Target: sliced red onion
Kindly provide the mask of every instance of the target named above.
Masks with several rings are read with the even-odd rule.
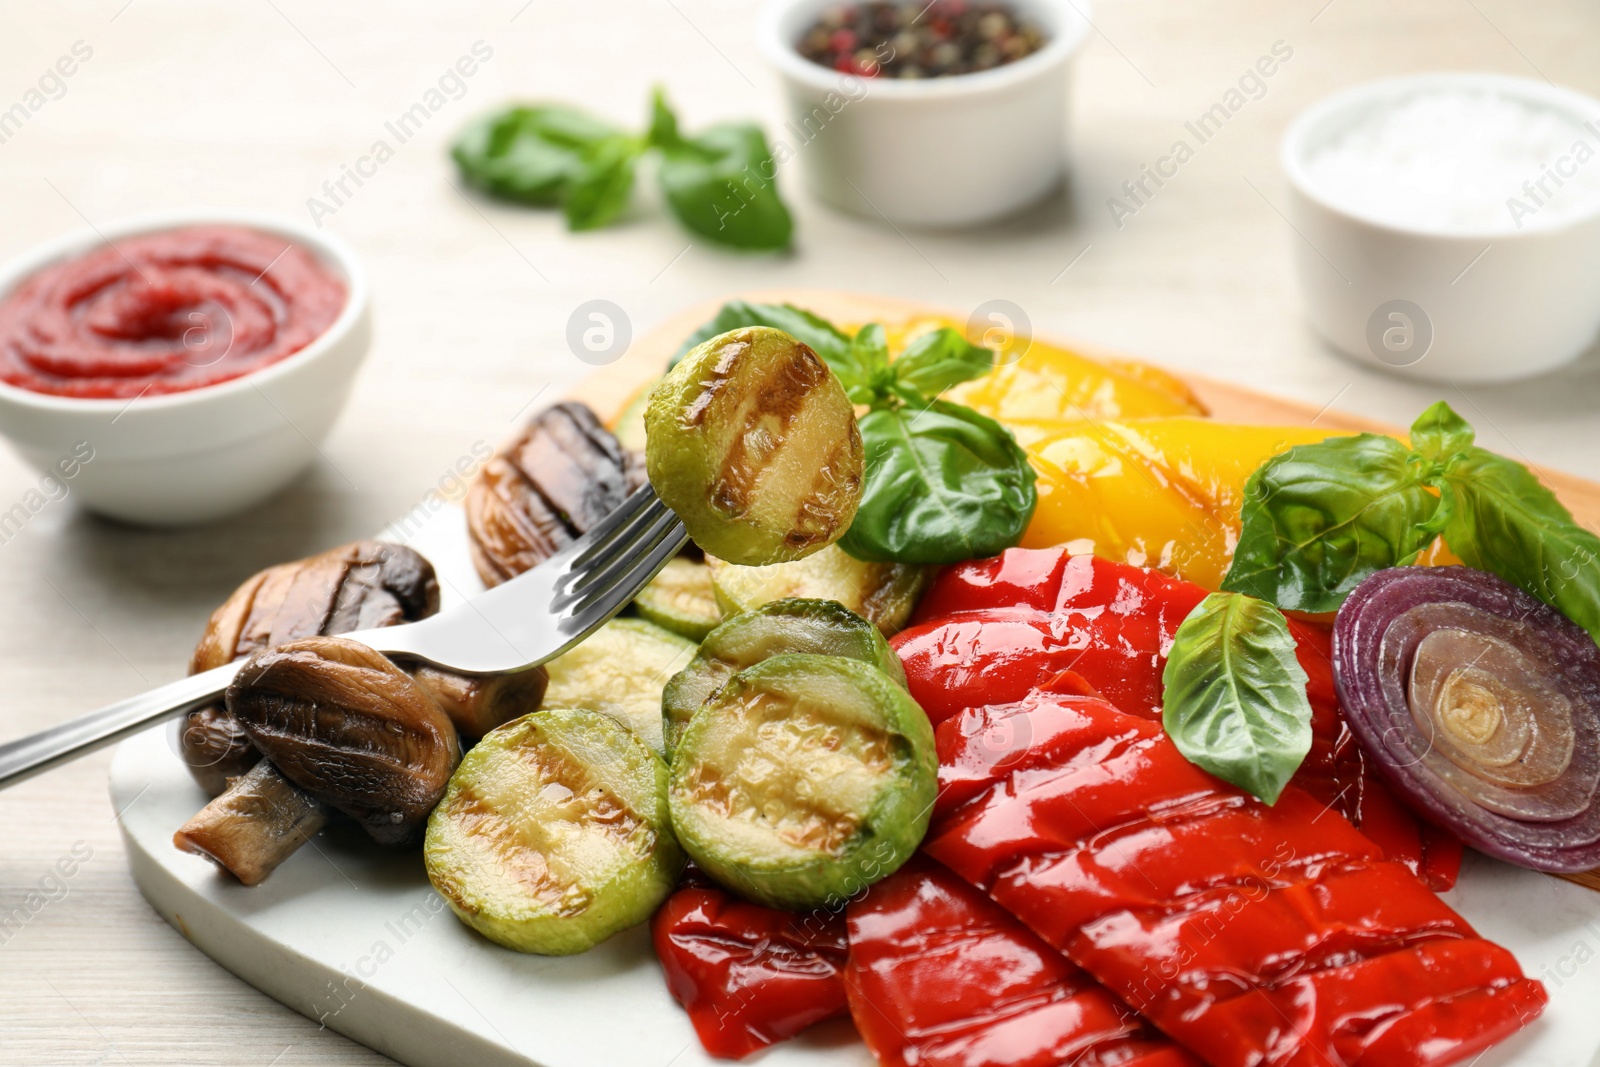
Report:
[[[1333,638],[1335,676],[1349,727],[1386,780],[1417,810],[1483,852],[1521,866],[1560,874],[1600,867],[1600,650],[1588,633],[1554,609],[1494,575],[1463,567],[1406,567],[1379,571],[1356,587],[1338,612]]]

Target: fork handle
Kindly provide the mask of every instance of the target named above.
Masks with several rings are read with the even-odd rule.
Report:
[[[0,746],[0,789],[7,788],[34,775],[116,741],[145,728],[211,702],[220,697],[240,666],[234,662],[179,680]]]

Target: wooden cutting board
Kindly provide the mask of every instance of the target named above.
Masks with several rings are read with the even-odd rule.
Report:
[[[155,727],[123,743],[112,763],[110,789],[133,879],[153,908],[196,947],[238,976],[296,1011],[412,1067],[591,1067],[596,1064],[653,1067],[714,1067],[695,1040],[686,1016],[667,995],[644,928],[628,931],[582,956],[555,959],[522,955],[492,945],[455,920],[426,880],[420,853],[381,850],[356,833],[332,828],[287,861],[261,887],[247,888],[171,844],[172,832],[207,801],[176,754],[175,726]],[[1474,1061],[1476,1067],[1585,1067],[1600,1050],[1594,1007],[1600,995],[1600,897],[1564,882],[1469,855],[1460,883],[1446,898],[1485,936],[1511,948],[1528,973],[1545,981],[1553,998],[1544,1018]],[[706,303],[674,317],[568,394],[611,414],[660,370],[682,339],[713,315],[719,303]],[[450,507],[406,517],[394,527],[439,570],[446,606],[481,589],[468,557],[463,515]],[[818,1027],[761,1055],[761,1067],[873,1067],[847,1020]],[[747,299],[795,303],[839,322],[894,321],[942,311],[901,301],[826,291],[745,293]],[[1308,424],[1318,413],[1312,408],[1219,383],[1196,382],[1197,390],[1219,420]],[[1572,509],[1591,522],[1600,517],[1600,486],[1555,474],[1550,479]],[[1332,429],[1390,429],[1328,411],[1317,422]]]

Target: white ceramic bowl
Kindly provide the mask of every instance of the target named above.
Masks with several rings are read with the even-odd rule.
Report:
[[[757,25],[761,52],[785,83],[789,118],[773,139],[780,162],[790,153],[798,157],[809,189],[825,203],[859,214],[909,226],[950,227],[974,224],[1009,215],[1040,200],[1059,185],[1065,173],[1070,62],[1089,31],[1089,0],[1012,0],[1019,13],[1037,21],[1049,39],[1041,50],[1018,61],[985,72],[913,81],[845,75],[802,58],[794,46],[823,9],[841,0],[768,0]]]
[[[1600,120],[1600,100],[1533,80],[1475,73],[1438,73],[1375,81],[1326,98],[1299,115],[1281,141],[1281,162],[1289,181],[1293,255],[1308,315],[1314,328],[1337,349],[1357,360],[1413,378],[1441,381],[1495,381],[1529,377],[1573,360],[1590,345],[1600,327],[1600,198],[1559,218],[1536,215],[1517,230],[1508,211],[1506,225],[1473,230],[1406,226],[1367,217],[1336,202],[1309,175],[1306,161],[1322,146],[1374,110],[1420,91],[1457,88],[1481,90],[1568,114],[1583,122]],[[1600,135],[1588,135],[1591,149],[1600,149]]]
[[[0,298],[44,265],[85,254],[110,239],[200,224],[239,225],[282,236],[311,250],[347,284],[347,304],[331,326],[301,351],[241,378],[185,392],[135,399],[77,399],[32,392],[0,382],[0,430],[20,456],[91,510],[126,521],[150,525],[181,525],[213,520],[244,509],[286,485],[312,461],[345,402],[358,369],[370,345],[371,329],[367,275],[353,251],[338,238],[292,219],[244,211],[193,208],[135,217],[50,241],[0,266]],[[66,478],[63,459],[81,458],[87,449],[93,456]]]

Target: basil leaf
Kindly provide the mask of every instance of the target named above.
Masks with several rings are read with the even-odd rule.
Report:
[[[452,146],[452,155],[465,181],[497,197],[545,206],[560,204],[571,182],[582,173],[587,156],[603,143],[623,135],[621,131],[576,109],[557,105],[514,106],[480,117],[465,128]]]
[[[1577,524],[1555,495],[1524,465],[1475,447],[1448,467],[1442,481],[1455,506],[1443,533],[1447,545],[1470,567],[1492,572],[1556,608],[1600,641],[1600,537]]]
[[[1178,627],[1163,673],[1163,727],[1186,760],[1273,805],[1311,748],[1311,708],[1306,692],[1308,677],[1296,658],[1296,646],[1283,614],[1263,601],[1234,593],[1212,593]]]
[[[1436,463],[1445,464],[1468,453],[1474,446],[1475,430],[1443,401],[1438,401],[1423,412],[1413,424],[1411,430],[1411,442],[1413,449],[1423,457]]]
[[[792,219],[776,188],[776,164],[759,125],[738,123],[717,125],[690,139],[677,136],[661,146],[662,156],[658,177],[663,194],[671,210],[688,229],[716,242],[746,250],[779,250],[790,246],[793,229]]]
[[[697,330],[686,339],[672,358],[670,365],[675,366],[687,352],[703,342],[730,330],[751,326],[768,326],[782,330],[811,348],[842,378],[852,370],[851,338],[825,319],[792,305],[774,305],[735,300],[724,304],[715,317]]]
[[[1291,611],[1324,612],[1336,609],[1353,588],[1376,570],[1412,563],[1433,540],[1436,532],[1429,528],[1441,503],[1428,489],[1427,473],[1405,446],[1391,437],[1364,434],[1295,447],[1267,461],[1248,479],[1242,511],[1242,529],[1231,566],[1222,583],[1223,589],[1247,594]]]
[[[682,143],[677,118],[667,102],[663,90],[658,87],[652,91],[650,126],[646,136],[650,146],[658,148],[678,148]]]
[[[970,343],[958,330],[948,326],[917,336],[894,363],[895,379],[931,399],[957,384],[984,376],[993,369],[994,355],[990,349]]]
[[[835,368],[852,402],[859,404],[872,404],[885,398],[894,383],[894,372],[891,368],[885,330],[881,324],[871,322],[860,330],[850,344],[848,366]]]
[[[600,228],[612,222],[628,204],[634,180],[635,163],[644,146],[635,138],[620,136],[603,141],[586,154],[580,168],[567,187],[563,205],[569,229],[579,231]]]
[[[1018,542],[1036,506],[1035,474],[1010,431],[991,419],[953,402],[935,401],[922,408],[882,405],[871,410],[859,420],[866,456],[862,501],[853,523],[839,545],[859,560],[941,564],[994,555]]]

